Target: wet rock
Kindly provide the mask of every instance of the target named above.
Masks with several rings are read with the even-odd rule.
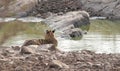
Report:
[[[75,37],[79,37],[82,38],[83,34],[82,31],[79,28],[76,28],[71,30],[71,33],[69,34],[70,35],[70,37],[75,38]],[[80,36],[81,36],[81,37]],[[78,39],[78,38],[77,38]]]
[[[52,63],[50,66],[50,68],[69,68],[69,66],[62,62],[58,60],[52,60],[53,65]]]
[[[36,51],[31,48],[26,46],[22,46],[24,47],[21,47],[21,49],[20,53],[23,54],[31,54],[36,53],[34,52]]]

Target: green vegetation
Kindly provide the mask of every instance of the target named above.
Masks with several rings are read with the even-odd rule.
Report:
[[[40,23],[28,23],[17,21],[13,21],[15,22],[1,23],[0,24],[0,44],[4,43],[7,39],[11,37],[17,35],[18,35],[22,34],[20,35],[24,34],[28,34],[33,35],[34,34],[38,35],[43,36],[45,29],[48,29],[47,26]]]
[[[120,21],[116,21],[106,20],[93,20],[91,21],[90,30],[89,31],[93,33],[96,32],[94,33],[99,33],[107,35],[112,34],[120,34]]]

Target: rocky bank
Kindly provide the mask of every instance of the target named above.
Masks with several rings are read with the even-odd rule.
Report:
[[[31,12],[28,13],[31,15],[42,16],[46,16],[46,14],[49,15],[48,12],[55,13],[59,13],[61,14],[72,11],[84,10],[88,12],[90,15],[91,16],[98,16],[107,17],[109,19],[120,19],[120,14],[119,16],[120,10],[120,0],[39,0],[38,3]]]
[[[2,48],[2,45],[0,51],[0,71],[119,71],[120,69],[120,54],[97,54],[94,52],[86,50],[84,50],[80,52],[79,51],[75,52],[70,52],[54,51],[50,51],[46,48],[44,48],[44,50],[40,47],[36,48],[32,47],[28,49],[30,49],[34,48],[35,52],[33,53],[26,53],[22,51],[22,53],[19,48],[19,47],[6,48]],[[33,52],[33,50],[27,50],[27,52]]]
[[[37,8],[32,11],[34,11],[34,15],[35,14],[39,13],[44,15],[44,13],[52,12],[53,13],[62,13],[60,12],[64,13],[72,11],[84,10],[88,12],[89,12],[90,16],[101,16],[106,17],[110,19],[110,18],[119,19],[120,17],[119,12],[120,14],[120,1],[118,0],[62,0],[58,1],[54,0],[49,0],[45,1],[47,0],[41,0],[43,1],[39,1],[35,8]]]
[[[120,19],[120,14],[119,16],[120,10],[120,0],[16,0],[12,1],[6,0],[1,0],[0,3],[0,16],[3,17],[7,16],[11,17],[12,16],[16,17],[33,16],[37,16],[45,18],[49,16],[50,15],[52,14],[50,13],[56,13],[61,14],[72,11],[84,10],[88,12],[90,15],[91,16],[100,16],[107,17],[109,19]]]

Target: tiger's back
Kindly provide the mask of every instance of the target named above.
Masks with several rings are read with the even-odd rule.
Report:
[[[48,40],[44,39],[33,39],[31,40],[26,40],[22,46],[26,46],[33,45],[37,45],[48,44],[52,44],[52,42]]]
[[[58,43],[55,37],[54,36],[54,32],[56,31],[52,30],[54,31],[48,30],[46,30],[45,39],[38,39],[26,40],[22,46],[22,47],[25,46],[34,45],[38,45],[49,44],[53,44],[52,47],[52,48],[56,48]]]

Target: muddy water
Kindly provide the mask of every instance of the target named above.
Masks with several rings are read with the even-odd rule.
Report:
[[[56,35],[57,38],[59,43],[58,46],[61,50],[68,51],[81,50],[85,49],[94,51],[98,53],[120,53],[120,27],[119,29],[120,25],[120,21],[101,20],[91,20],[90,31],[89,29],[88,34],[84,35],[82,39],[80,40],[74,40],[63,38],[62,39],[59,35],[59,30],[57,30]],[[36,23],[34,22],[33,24],[33,19],[31,24],[30,20],[28,25],[28,23],[26,24],[20,24],[23,25],[23,26],[21,26],[22,28],[24,25],[24,28],[21,29],[21,28],[19,30],[16,28],[13,29],[19,32],[16,33],[15,31],[16,34],[13,34],[9,36],[7,36],[7,39],[5,39],[4,43],[0,44],[6,46],[12,46],[17,45],[21,46],[23,44],[24,40],[28,39],[39,38],[43,38],[44,36],[45,29],[49,27],[48,26],[41,24],[39,20],[38,22],[40,23]],[[9,29],[5,30],[4,27],[7,28],[11,27],[9,24],[8,27],[2,26],[0,26],[0,33],[2,35],[9,34],[7,33],[3,33],[9,31]],[[17,21],[17,23],[22,23],[24,22]],[[2,31],[1,28],[2,28],[3,28]],[[13,21],[12,23],[14,23]]]

